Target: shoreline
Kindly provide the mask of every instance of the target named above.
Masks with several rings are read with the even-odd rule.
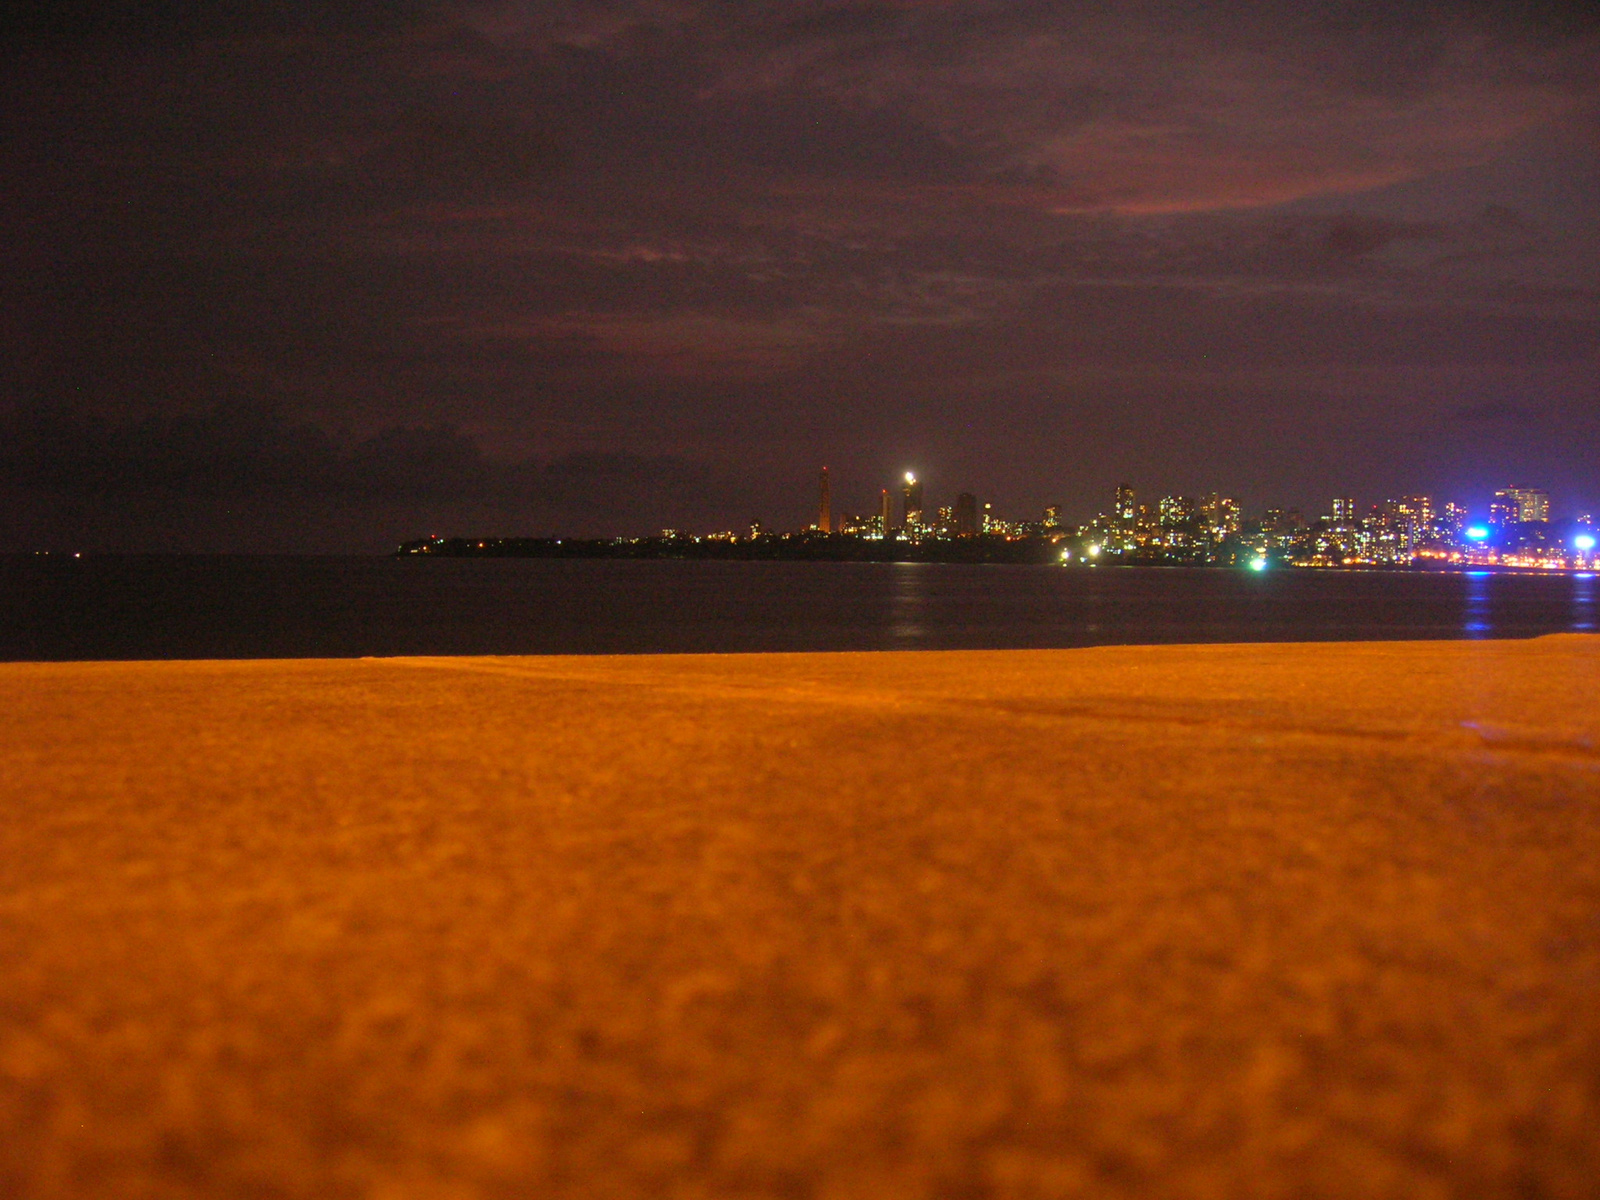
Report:
[[[297,561],[395,561],[419,558],[482,561],[787,563],[795,564],[886,565],[926,565],[1059,568],[1076,572],[1083,569],[1197,571],[1245,574],[1249,566],[1212,563],[1134,562],[1063,563],[1050,557],[1008,559],[796,557],[593,554],[403,554],[395,552],[328,552],[306,551],[264,552],[72,551],[17,551],[0,554],[0,561],[64,564],[131,560],[218,561],[278,560]],[[1600,565],[1567,567],[1510,565],[1495,563],[1342,564],[1337,566],[1287,562],[1272,564],[1271,570],[1325,574],[1466,575],[1480,574],[1583,577],[1600,572]]]

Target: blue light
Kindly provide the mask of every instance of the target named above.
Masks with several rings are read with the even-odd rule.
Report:
[[[1477,541],[1482,541],[1488,539],[1490,535],[1490,531],[1486,526],[1471,526],[1465,530],[1465,535],[1470,539]]]
[[[1581,551],[1587,552],[1593,550],[1596,545],[1596,538],[1591,534],[1584,533],[1579,535],[1574,538],[1574,546]]]

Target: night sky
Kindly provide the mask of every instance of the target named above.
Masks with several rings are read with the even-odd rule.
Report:
[[[1585,5],[1004,2],[1000,0],[673,0],[333,6],[219,2],[63,5],[0,30],[0,505],[0,549],[379,550],[427,532],[525,535],[800,525],[812,518],[817,468],[830,466],[838,508],[863,511],[907,467],[926,477],[930,506],[970,489],[1006,516],[1033,517],[1048,502],[1086,520],[1124,479],[1148,494],[1221,490],[1254,507],[1423,491],[1476,504],[1507,482],[1549,487],[1557,516],[1600,507],[1600,23]]]

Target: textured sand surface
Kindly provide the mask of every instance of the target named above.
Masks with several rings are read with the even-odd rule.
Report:
[[[1600,639],[1564,636],[1529,642],[1128,648],[999,653],[6,665],[0,671],[0,1192],[10,1197],[1470,1197],[1600,1197]]]

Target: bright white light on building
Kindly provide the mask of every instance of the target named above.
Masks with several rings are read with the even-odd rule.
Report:
[[[1490,535],[1490,531],[1487,527],[1481,526],[1473,526],[1466,529],[1465,534],[1468,538],[1477,541],[1486,540]]]
[[[1098,544],[1089,546],[1087,552],[1090,557],[1097,557],[1101,552],[1101,547]]]
[[[914,474],[909,471],[905,473],[905,480],[907,484],[914,484],[916,481]]]
[[[1071,553],[1069,549],[1065,549],[1060,553],[1060,559],[1065,562],[1071,558]]]
[[[1596,539],[1593,535],[1587,534],[1581,534],[1574,538],[1574,546],[1581,551],[1586,552],[1593,550],[1596,545]]]
[[[1268,565],[1267,559],[1263,557],[1256,557],[1250,561],[1250,568],[1254,571],[1264,571]]]

